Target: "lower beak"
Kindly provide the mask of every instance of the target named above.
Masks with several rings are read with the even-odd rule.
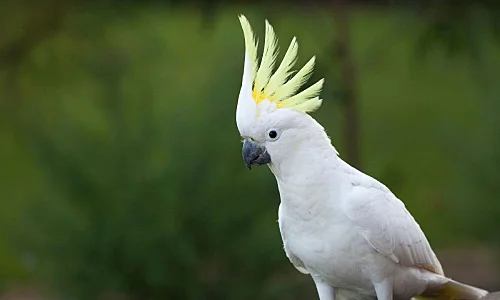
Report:
[[[265,147],[261,146],[255,142],[245,139],[242,150],[243,159],[248,169],[251,170],[251,165],[262,165],[267,164],[271,162],[271,158]]]

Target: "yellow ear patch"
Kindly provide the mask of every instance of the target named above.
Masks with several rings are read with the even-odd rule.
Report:
[[[308,88],[297,94],[296,93],[308,80],[312,74],[315,62],[314,56],[292,77],[292,68],[296,63],[298,51],[298,44],[296,38],[294,37],[281,63],[273,74],[274,67],[278,53],[278,41],[273,28],[266,19],[265,37],[263,55],[260,65],[257,56],[258,43],[255,39],[253,31],[248,21],[245,16],[240,15],[239,18],[243,31],[245,40],[245,50],[250,60],[252,71],[251,77],[252,81],[252,94],[253,98],[257,104],[266,99],[275,103],[277,108],[290,108],[306,113],[311,112],[319,108],[322,102],[319,96],[324,82],[323,78]]]

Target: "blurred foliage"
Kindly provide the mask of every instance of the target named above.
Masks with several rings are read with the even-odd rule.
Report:
[[[0,121],[1,159],[0,177],[0,282],[5,286],[21,281],[50,286],[65,299],[92,299],[109,293],[122,293],[137,299],[301,299],[314,292],[310,279],[297,273],[284,256],[276,222],[279,199],[275,181],[264,167],[248,173],[241,161],[241,146],[235,124],[235,105],[241,82],[243,43],[236,15],[244,11],[261,36],[265,16],[254,8],[234,6],[219,8],[207,31],[203,8],[157,4],[116,6],[109,3],[72,4],[59,9],[62,2],[53,1],[54,6],[11,6],[1,27],[0,50],[21,43],[23,51],[16,63],[4,64],[0,74]],[[487,84],[500,76],[500,52],[491,39],[477,33],[479,59],[463,56],[450,60],[444,51],[429,51],[424,62],[413,55],[422,30],[421,19],[397,10],[353,9],[351,29],[353,54],[358,64],[363,171],[385,182],[405,202],[436,247],[472,243],[500,244],[497,228],[500,204],[496,199],[500,162],[499,85]],[[336,32],[330,12],[318,8],[307,12],[291,7],[270,17],[283,45],[296,35],[301,47],[299,65],[318,53],[318,70],[311,80],[327,76],[324,107],[313,115],[324,125],[342,156],[339,121],[342,111],[336,95],[335,78],[339,77],[330,53],[323,51],[334,40]],[[404,35],[394,36],[391,29],[405,23]],[[373,43],[384,50],[374,55]]]
[[[500,42],[500,2],[488,0],[473,1],[465,1],[441,0],[437,1],[427,0],[400,0],[403,2],[411,5],[417,8],[416,11],[425,21],[422,25],[422,32],[417,40],[418,44],[417,48],[423,54],[436,47],[442,47],[449,55],[454,56],[458,54],[467,54],[473,56],[477,56],[480,43],[486,39],[491,39],[498,43]]]

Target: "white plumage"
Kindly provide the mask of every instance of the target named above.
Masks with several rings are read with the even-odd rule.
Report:
[[[340,158],[321,125],[306,113],[318,108],[321,102],[318,96],[323,83],[323,79],[298,94],[294,94],[309,78],[314,62],[314,58],[292,78],[287,81],[296,58],[298,45],[294,39],[276,73],[272,76],[272,70],[277,53],[277,41],[271,25],[266,21],[266,35],[263,61],[259,68],[257,60],[257,48],[250,25],[244,16],[240,16],[246,43],[245,66],[242,85],[238,101],[236,122],[241,135],[244,139],[243,157],[247,166],[263,164],[268,164],[277,181],[281,200],[278,214],[280,230],[286,254],[294,266],[301,272],[312,276],[321,300],[346,299],[409,299],[415,296],[422,296],[441,299],[478,299],[488,292],[459,283],[445,277],[441,266],[420,227],[399,199],[382,183],[350,166]]]

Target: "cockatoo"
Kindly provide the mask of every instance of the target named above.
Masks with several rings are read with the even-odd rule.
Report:
[[[441,299],[478,299],[486,295],[486,291],[457,282],[445,276],[440,263],[420,227],[399,199],[382,183],[352,167],[341,159],[322,126],[308,114],[319,108],[322,102],[319,96],[324,80],[320,80],[302,91],[298,91],[310,77],[315,61],[313,56],[296,74],[292,70],[297,58],[298,46],[295,36],[290,43],[282,61],[273,73],[278,52],[275,31],[266,19],[265,36],[262,58],[259,65],[257,54],[257,42],[250,24],[242,14],[239,18],[244,33],[245,49],[243,79],[236,110],[236,124],[243,141],[242,155],[246,166],[250,169],[252,165],[268,165],[276,179],[281,199],[278,211],[278,222],[285,252],[290,261],[299,271],[312,277],[320,300],[367,299],[389,300],[396,299],[407,300],[416,296]]]

